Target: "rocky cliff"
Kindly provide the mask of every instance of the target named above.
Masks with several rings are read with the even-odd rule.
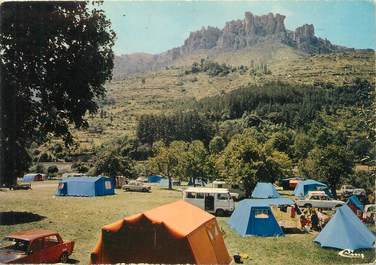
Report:
[[[271,13],[260,16],[254,15],[250,12],[246,12],[244,20],[236,20],[227,22],[222,30],[213,27],[203,28],[200,31],[192,32],[188,38],[181,47],[170,50],[169,52],[173,54],[171,57],[187,54],[199,49],[210,49],[235,50],[253,46],[258,43],[272,39],[296,48],[307,53],[326,53],[335,51],[343,48],[332,44],[327,40],[316,37],[314,31],[314,26],[306,24],[291,31],[286,29],[284,24],[285,16],[278,14],[275,15]]]
[[[280,43],[295,48],[300,51],[308,54],[317,53],[328,53],[346,49],[346,48],[331,44],[330,41],[315,36],[314,26],[306,24],[297,28],[293,31],[286,29],[284,24],[285,16],[278,14],[270,14],[260,16],[254,15],[250,12],[246,12],[243,20],[234,20],[226,23],[223,29],[219,29],[215,27],[203,27],[200,31],[192,32],[181,47],[174,48],[160,54],[147,56],[143,53],[141,57],[129,55],[118,57],[115,63],[114,77],[116,78],[121,71],[124,74],[128,74],[159,69],[172,63],[177,59],[195,52],[205,50],[219,52],[233,51],[258,45],[266,41]],[[121,65],[125,65],[124,69]],[[118,69],[123,68],[123,70]]]

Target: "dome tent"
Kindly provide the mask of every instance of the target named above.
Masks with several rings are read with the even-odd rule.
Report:
[[[310,179],[298,183],[295,189],[294,190],[294,195],[299,198],[302,199],[311,191],[322,190],[326,193],[331,196],[327,185],[323,183],[319,182],[315,180]]]
[[[260,236],[264,237],[277,236],[285,236],[282,230],[274,216],[270,207],[270,201],[261,199],[260,200],[252,199],[245,199],[238,204],[231,216],[229,222],[230,227],[243,237],[248,236]]]
[[[280,195],[275,188],[272,183],[270,183],[258,182],[252,193],[251,197],[257,199],[280,198]]]

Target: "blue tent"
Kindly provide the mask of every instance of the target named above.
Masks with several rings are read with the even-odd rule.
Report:
[[[331,195],[326,184],[313,180],[304,180],[306,181],[299,182],[295,188],[294,193],[295,196],[302,199],[303,198],[311,191],[322,190],[329,195]]]
[[[169,187],[169,179],[167,178],[162,178],[159,183],[160,185],[160,187],[167,188]]]
[[[44,174],[38,173],[31,173],[24,175],[22,179],[23,182],[41,181],[44,179]]]
[[[148,176],[148,183],[159,183],[162,178],[161,176],[157,175],[151,175],[153,176]]]
[[[55,195],[62,196],[94,196],[113,195],[115,194],[114,190],[115,186],[114,180],[106,177],[101,176],[93,177],[84,176],[84,177],[65,178],[59,182],[58,189]]]
[[[371,232],[367,228],[352,211],[347,205],[343,205],[337,209],[335,214],[324,228],[320,233],[315,239],[314,241],[318,243],[323,247],[330,247],[340,249],[349,249],[353,250],[362,249],[372,248],[374,243],[376,239],[375,235]]]
[[[347,202],[348,205],[351,204],[355,206],[355,207],[363,212],[364,210],[364,205],[361,203],[356,195],[351,195],[353,196],[350,196]]]
[[[253,200],[245,199],[238,204],[231,216],[228,223],[232,229],[242,236],[260,236],[264,237],[275,236],[285,236],[281,228],[276,220],[268,203],[263,200]]]
[[[263,199],[272,198],[276,198],[280,197],[280,195],[277,191],[273,185],[274,184],[268,183],[258,182],[252,193],[251,197],[254,198]]]

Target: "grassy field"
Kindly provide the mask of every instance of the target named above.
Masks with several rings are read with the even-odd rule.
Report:
[[[163,204],[175,201],[181,198],[181,192],[164,190],[154,187],[152,193],[126,193],[117,189],[117,195],[113,196],[90,198],[68,197],[54,197],[57,184],[56,181],[46,181],[42,183],[33,184],[33,189],[29,191],[0,191],[0,224],[3,220],[2,216],[9,211],[20,212],[28,212],[45,217],[41,220],[27,223],[10,225],[0,225],[0,238],[13,231],[38,228],[51,229],[59,231],[64,239],[76,240],[75,250],[71,258],[83,264],[88,264],[90,252],[97,242],[100,233],[100,229],[103,225],[111,223],[125,216],[156,207]],[[233,232],[227,225],[228,218],[219,218],[219,223],[224,232],[225,242],[231,254],[242,253],[247,253],[251,259],[245,260],[245,264],[345,264],[370,262],[376,258],[373,251],[365,252],[366,256],[365,260],[353,260],[339,257],[336,250],[321,248],[312,241],[316,234],[288,234],[284,237],[276,238],[258,238],[254,237],[242,238]]]

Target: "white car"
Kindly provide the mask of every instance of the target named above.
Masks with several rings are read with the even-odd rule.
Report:
[[[151,188],[151,186],[145,184],[145,183],[137,181],[129,181],[129,183],[124,185],[123,185],[122,189],[125,191],[135,191],[146,192],[150,192]]]
[[[343,201],[331,199],[325,192],[321,191],[316,191],[314,192],[309,192],[307,196],[303,199],[301,200],[297,200],[296,203],[299,207],[312,208],[310,207],[316,208],[331,209],[337,207],[339,207],[345,204]]]

